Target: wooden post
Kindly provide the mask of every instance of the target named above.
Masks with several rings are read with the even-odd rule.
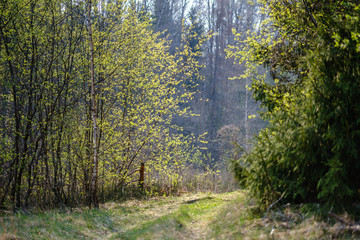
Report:
[[[140,190],[143,191],[144,189],[144,174],[145,170],[144,163],[143,161],[141,164],[140,170],[138,171],[140,171],[139,186]]]

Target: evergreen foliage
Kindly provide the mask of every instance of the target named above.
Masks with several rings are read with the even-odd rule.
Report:
[[[253,194],[264,204],[268,205],[282,197],[291,202],[320,202],[327,208],[342,210],[347,209],[355,202],[359,200],[360,179],[359,175],[360,167],[360,105],[358,100],[360,96],[360,5],[355,1],[279,1],[266,0],[260,2],[268,18],[261,27],[260,34],[251,36],[237,46],[231,47],[230,55],[234,55],[249,67],[244,76],[252,76],[255,81],[252,87],[255,99],[261,102],[265,109],[262,116],[271,122],[256,138],[253,147],[249,152],[245,152],[241,158],[234,161],[234,170],[243,185],[248,186]],[[267,67],[267,73],[261,74],[259,65]],[[269,84],[269,78],[275,81],[275,84]]]

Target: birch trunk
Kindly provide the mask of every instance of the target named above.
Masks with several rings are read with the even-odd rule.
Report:
[[[91,111],[93,123],[93,160],[93,170],[91,184],[91,202],[94,207],[97,208],[99,207],[98,196],[97,198],[98,172],[98,140],[97,142],[98,137],[97,114],[95,92],[95,83],[94,56],[94,52],[92,32],[91,17],[92,2],[89,0],[88,3],[88,31],[89,35],[90,53],[90,60],[91,82]]]

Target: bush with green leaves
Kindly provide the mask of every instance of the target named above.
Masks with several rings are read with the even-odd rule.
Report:
[[[151,184],[154,178],[165,179],[172,183],[181,181],[179,172],[198,157],[200,136],[184,135],[173,118],[191,116],[190,108],[183,105],[193,99],[196,92],[188,89],[185,85],[194,80],[200,67],[197,59],[200,52],[189,51],[189,31],[183,33],[181,44],[172,54],[169,50],[171,43],[152,30],[151,17],[137,11],[133,1],[122,0],[105,2],[101,1],[42,0],[36,1],[11,0],[0,2],[0,187],[0,207],[11,207],[15,210],[30,207],[48,208],[56,206],[97,205],[97,195],[104,201],[117,197],[128,188],[138,188],[140,165],[145,162],[146,168],[145,184]]]

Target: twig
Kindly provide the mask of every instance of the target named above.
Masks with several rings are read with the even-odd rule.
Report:
[[[268,213],[272,207],[276,204],[284,197],[285,193],[286,192],[284,192],[279,199],[278,199],[270,205],[265,214],[264,218],[267,218]]]
[[[352,222],[346,221],[346,220],[331,212],[329,212],[329,216],[333,217],[335,219],[339,222],[345,225],[346,226],[340,226],[339,228],[343,230],[353,231],[351,232],[356,233],[360,233],[360,225],[351,223]]]
[[[329,216],[333,217],[334,218],[341,223],[346,225],[349,226],[353,226],[354,224],[350,222],[349,222],[337,215],[332,212],[329,212]]]

